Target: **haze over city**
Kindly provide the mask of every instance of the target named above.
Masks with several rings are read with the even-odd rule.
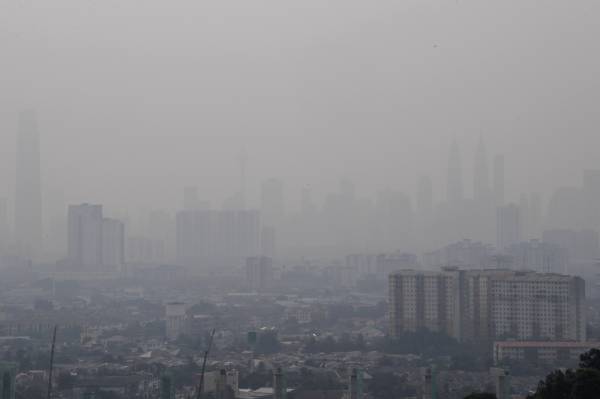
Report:
[[[435,0],[378,1],[106,0],[5,0],[0,3],[0,399],[594,399],[600,386],[600,117],[599,2]]]
[[[489,152],[506,154],[508,189],[514,201],[536,181],[535,190],[548,194],[557,186],[575,184],[582,169],[600,166],[591,144],[597,144],[598,58],[595,48],[597,2],[584,0],[573,4],[552,0],[543,5],[518,2],[433,1],[379,2],[370,5],[360,1],[307,1],[285,4],[275,1],[146,1],[142,8],[136,1],[96,2],[56,0],[49,4],[9,1],[2,4],[0,43],[3,50],[0,103],[3,192],[8,193],[14,181],[14,136],[19,108],[35,108],[39,114],[42,138],[45,189],[62,192],[67,201],[99,201],[123,208],[179,206],[178,191],[184,185],[199,185],[208,200],[220,202],[237,187],[237,154],[244,148],[248,154],[248,189],[255,191],[261,179],[276,176],[287,179],[296,204],[301,186],[310,184],[321,198],[340,177],[352,178],[365,195],[385,186],[412,193],[417,175],[430,175],[434,179],[436,199],[442,196],[448,148],[455,137],[461,145],[464,167],[471,168],[478,136],[484,135]]]

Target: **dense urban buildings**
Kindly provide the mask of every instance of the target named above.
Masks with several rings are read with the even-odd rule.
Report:
[[[443,332],[459,340],[492,341],[497,339],[564,341],[586,341],[585,285],[581,278],[553,274],[492,269],[488,270],[463,270],[453,267],[448,267],[439,272],[427,272],[412,270],[405,270],[392,273],[389,278],[390,335],[399,336],[406,331],[418,331],[422,329]]]

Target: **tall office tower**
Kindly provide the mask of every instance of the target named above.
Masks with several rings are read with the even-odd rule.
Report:
[[[273,262],[270,257],[262,256],[246,257],[246,281],[249,289],[255,292],[261,292],[268,288],[273,279]]]
[[[475,157],[474,170],[474,182],[473,189],[474,199],[481,201],[488,201],[490,193],[488,164],[486,152],[482,135],[480,138]]]
[[[600,170],[585,170],[583,178],[583,194],[585,217],[586,223],[585,227],[597,230],[600,228]]]
[[[418,179],[417,188],[417,202],[416,207],[418,215],[421,221],[425,221],[430,218],[433,212],[433,191],[431,179],[427,176],[423,176]]]
[[[82,204],[80,205],[70,205],[68,213],[68,249],[69,261],[74,268],[81,270],[94,270],[102,264],[102,249],[103,213],[101,205]]]
[[[113,219],[104,218],[102,224],[102,249],[101,266],[104,271],[121,271],[125,262],[125,226],[121,221]]]
[[[454,268],[445,268],[440,272],[405,270],[389,275],[390,336],[398,337],[405,331],[417,331],[422,328],[445,333],[461,341],[479,341],[490,342],[500,338],[517,340],[560,341],[586,341],[585,284],[581,278],[561,275],[503,270],[479,270],[465,271]]]
[[[493,182],[494,198],[496,207],[503,206],[505,199],[505,160],[503,155],[496,155],[494,159]]]
[[[456,141],[453,141],[449,158],[447,174],[447,202],[455,202],[463,200],[463,188],[462,173],[459,149]]]
[[[512,245],[519,243],[521,240],[521,225],[519,208],[515,203],[497,208],[497,249],[501,251]]]
[[[16,175],[15,208],[15,239],[19,255],[30,258],[36,256],[42,250],[42,209],[40,155],[40,142],[36,116],[34,111],[22,111],[19,118],[17,138]]]
[[[285,211],[284,196],[284,189],[283,182],[279,179],[272,178],[267,180],[262,183],[261,192],[261,213],[262,221],[265,225],[277,228],[279,227],[283,221]]]
[[[406,270],[397,271],[389,275],[389,301],[390,335],[397,338],[404,332],[415,332],[421,329],[444,333],[459,340],[463,340],[462,331],[464,313],[463,309],[465,305],[463,295],[466,290],[465,285],[465,273],[455,268],[446,268],[441,272]]]
[[[7,200],[4,198],[0,198],[0,255],[4,253],[8,247],[10,234],[9,231],[8,219]]]

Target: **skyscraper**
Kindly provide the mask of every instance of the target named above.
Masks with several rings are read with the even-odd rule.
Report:
[[[19,255],[28,258],[34,257],[40,253],[42,246],[42,209],[41,186],[40,153],[40,142],[36,116],[34,111],[30,110],[21,112],[19,116],[17,139],[16,173],[15,208],[15,239]]]
[[[521,240],[521,224],[519,208],[516,204],[510,204],[509,205],[497,208],[497,249],[501,251],[520,242]]]
[[[454,140],[451,147],[449,158],[447,181],[447,202],[455,202],[463,200],[463,186],[461,164],[458,143]]]
[[[487,200],[490,194],[489,179],[488,165],[484,142],[483,143],[483,138],[481,135],[475,156],[474,173],[474,198],[477,200]]]
[[[495,206],[503,206],[505,198],[505,161],[503,155],[496,155],[494,159],[494,169],[493,173],[494,175],[493,186],[494,194]]]
[[[68,251],[69,261],[74,268],[81,270],[93,270],[99,266],[102,262],[102,236],[103,222],[102,205],[82,204],[69,206],[68,217]]]

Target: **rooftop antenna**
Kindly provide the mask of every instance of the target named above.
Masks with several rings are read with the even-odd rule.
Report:
[[[214,335],[215,333],[215,329],[213,329],[211,333],[206,351],[204,353],[199,384],[197,391],[197,394],[196,399],[201,399],[203,394],[204,384],[204,379],[206,366],[207,358],[211,349]]]

